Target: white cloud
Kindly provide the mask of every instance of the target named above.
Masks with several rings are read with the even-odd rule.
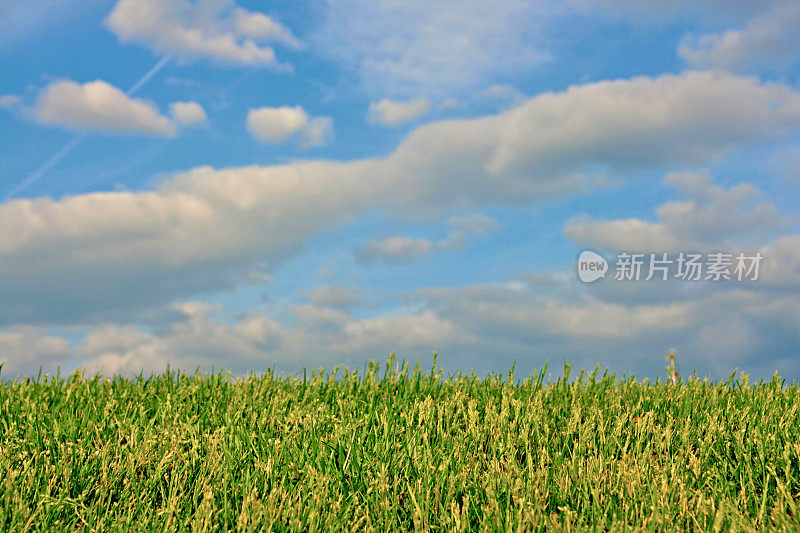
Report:
[[[287,28],[273,19],[262,13],[256,12],[250,12],[241,8],[234,9],[233,21],[236,35],[271,42],[278,42],[295,49],[299,49],[303,46],[291,33]]]
[[[0,331],[0,344],[6,365],[2,374],[35,372],[41,364],[50,373],[59,362],[68,371],[77,360],[88,372],[127,373],[162,371],[167,365],[188,370],[226,367],[239,374],[277,364],[279,370],[295,370],[302,366],[331,367],[348,362],[352,365],[393,353],[412,360],[438,350],[440,366],[450,370],[495,370],[516,360],[518,376],[562,357],[579,367],[607,366],[640,376],[663,375],[667,349],[677,348],[679,370],[725,378],[736,367],[766,378],[778,367],[786,377],[796,377],[800,371],[797,347],[800,337],[800,302],[795,293],[771,294],[755,284],[745,288],[716,285],[713,292],[694,291],[678,301],[650,303],[610,302],[583,292],[574,292],[569,281],[558,282],[555,294],[543,294],[539,285],[477,285],[455,288],[426,288],[403,297],[414,302],[416,311],[398,309],[363,319],[347,312],[318,305],[296,305],[290,309],[293,319],[281,323],[261,312],[247,315],[230,322],[212,318],[206,305],[189,305],[190,310],[151,333],[129,326],[104,325],[90,330],[84,340],[73,347],[59,337],[34,328],[8,328]]]
[[[151,48],[155,53],[174,54],[184,60],[208,58],[236,65],[259,65],[279,67],[273,48],[262,43],[278,43],[294,48],[299,47],[299,43],[287,28],[266,15],[235,7],[232,0],[199,0],[195,2],[184,0],[119,0],[104,22],[122,42],[136,42]]]
[[[679,46],[679,55],[693,68],[707,69],[712,68],[741,72],[779,70],[798,64],[800,60],[800,41],[796,38],[800,24],[800,2],[786,2],[754,18],[742,30],[729,30],[719,34],[710,34],[684,37]]]
[[[379,261],[390,263],[401,263],[410,262],[436,251],[457,251],[463,249],[469,238],[475,236],[485,238],[489,232],[495,230],[498,226],[497,222],[487,216],[479,214],[461,216],[454,216],[447,221],[447,225],[454,229],[445,238],[436,242],[426,239],[415,239],[402,236],[393,236],[383,239],[372,239],[364,246],[356,249],[355,255],[359,262],[368,263]]]
[[[526,99],[526,95],[512,86],[501,84],[494,84],[477,93],[477,96],[481,98],[505,102],[511,105],[518,105]]]
[[[524,330],[517,333],[520,337],[600,340],[607,339],[624,340],[656,333],[665,334],[687,327],[695,302],[672,303],[653,305],[630,305],[606,302],[586,295],[568,298],[563,295],[547,296],[525,289],[514,289],[491,285],[479,285],[455,289],[422,289],[419,294],[440,314],[480,336],[495,328],[503,330],[502,336],[516,335],[510,332],[517,328]]]
[[[566,292],[553,296],[540,295],[536,289],[509,289],[496,286],[476,286],[453,289],[429,289],[419,292],[427,304],[427,308],[462,331],[469,331],[476,339],[466,345],[449,345],[441,353],[450,354],[457,368],[480,363],[483,357],[492,357],[490,368],[515,359],[525,365],[541,366],[546,358],[559,361],[563,357],[580,367],[609,366],[638,376],[663,374],[664,357],[670,348],[677,349],[679,370],[683,372],[695,370],[702,376],[709,372],[715,377],[727,377],[735,367],[767,377],[777,369],[793,378],[800,373],[797,344],[800,339],[799,302],[795,294],[776,295],[758,291],[758,287],[724,289],[718,284],[719,291],[708,293],[702,291],[686,292],[680,302],[641,304],[622,302],[612,303],[581,293]]]
[[[296,321],[304,330],[312,330],[325,333],[329,333],[334,332],[348,322],[349,318],[348,314],[341,310],[325,307],[313,305],[296,305],[291,307]]]
[[[763,274],[761,279],[766,283],[784,288],[800,289],[800,235],[794,234],[779,237],[764,247],[761,252],[764,257]]]
[[[447,225],[464,234],[485,237],[488,233],[497,229],[499,225],[494,219],[482,214],[474,214],[470,215],[465,215],[453,216],[447,221]]]
[[[680,75],[601,82],[571,87],[564,93],[538,95],[513,111],[513,116],[488,166],[492,174],[515,174],[515,168],[528,173],[533,169],[543,172],[577,166],[588,161],[599,161],[620,171],[646,165],[702,163],[727,150],[758,137],[767,138],[776,133],[795,127],[800,108],[800,98],[786,86],[774,84],[760,84],[757,80],[720,73],[690,72]]]
[[[371,103],[369,108],[368,119],[371,123],[385,126],[394,127],[406,122],[415,120],[428,113],[430,109],[430,102],[426,97],[413,100],[405,101],[394,101],[387,99]]]
[[[0,204],[0,306],[4,323],[47,321],[78,322],[128,318],[144,310],[203,291],[224,289],[243,283],[254,268],[268,272],[303,250],[305,243],[325,229],[341,226],[367,211],[380,211],[391,217],[440,214],[441,210],[500,205],[530,205],[556,196],[581,193],[582,174],[600,166],[623,170],[707,162],[733,148],[782,138],[800,126],[800,97],[785,86],[727,75],[689,74],[593,84],[535,97],[516,109],[484,118],[436,122],[415,129],[388,157],[345,162],[299,161],[281,165],[218,169],[202,167],[172,176],[150,191],[90,193],[57,199],[19,199]]]
[[[405,184],[398,192],[397,202],[406,205],[405,197],[418,198],[417,209],[426,204],[466,207],[499,203],[518,205],[590,190],[595,173],[633,174],[636,170],[707,163],[737,147],[784,137],[800,124],[800,96],[782,84],[760,84],[757,80],[724,74],[690,72],[677,76],[645,77],[575,86],[561,93],[546,93],[533,97],[520,106],[500,114],[477,119],[434,122],[415,129],[387,160],[388,170]]]
[[[20,374],[33,373],[42,365],[44,372],[49,372],[55,365],[64,364],[72,355],[67,340],[32,327],[16,327],[12,328],[0,329],[0,364],[2,368],[0,372],[0,377],[5,380],[12,378]]]
[[[175,102],[170,105],[170,111],[173,119],[182,125],[186,126],[207,124],[207,116],[202,106],[195,102]]]
[[[542,28],[556,7],[549,2],[531,2],[524,0],[500,0],[492,2],[477,0],[444,0],[433,2],[399,2],[392,0],[352,0],[345,2],[328,1],[327,21],[313,38],[317,48],[342,64],[373,97],[410,98],[425,95],[439,99],[448,98],[461,91],[472,91],[486,84],[488,79],[505,74],[517,74],[536,67],[549,60],[550,56],[543,48]]]
[[[309,148],[326,145],[333,139],[333,120],[329,117],[312,117],[304,128],[300,130],[298,141],[299,148]]]
[[[359,261],[366,263],[378,260],[393,263],[409,262],[420,257],[427,255],[436,248],[432,241],[425,239],[415,239],[402,236],[393,236],[380,240],[374,239],[369,241],[365,246],[356,250],[356,256]]]
[[[290,324],[282,324],[263,314],[255,313],[242,317],[231,324],[211,318],[205,310],[183,316],[161,328],[158,333],[146,332],[131,326],[104,325],[94,329],[78,344],[72,347],[63,339],[33,328],[0,330],[0,348],[4,348],[5,364],[2,375],[34,372],[41,364],[46,372],[54,372],[57,364],[61,364],[63,371],[71,371],[75,360],[88,374],[133,374],[163,371],[169,362],[171,367],[191,371],[199,367],[206,370],[223,362],[226,367],[240,373],[278,364],[281,369],[295,369],[300,365],[332,367],[349,358],[356,364],[400,350],[415,356],[420,349],[428,353],[431,346],[445,345],[471,337],[455,325],[431,312],[411,313],[362,319],[357,319],[344,312],[319,306],[305,305],[292,308],[294,319]]]
[[[349,361],[353,365],[394,352],[411,360],[435,350],[440,353],[439,364],[451,370],[495,370],[517,359],[519,375],[557,356],[582,367],[598,364],[641,376],[663,374],[663,357],[669,348],[677,348],[679,369],[725,378],[735,366],[766,378],[777,368],[787,377],[800,376],[800,319],[800,239],[797,235],[782,235],[761,249],[766,259],[759,282],[670,286],[666,291],[653,291],[643,282],[628,291],[608,280],[597,286],[580,285],[573,276],[521,275],[507,283],[449,288],[427,288],[401,296],[407,307],[363,319],[347,309],[361,305],[357,288],[322,287],[307,293],[312,304],[290,306],[292,320],[282,322],[258,312],[227,322],[210,317],[222,306],[191,301],[168,307],[179,316],[160,323],[157,333],[105,324],[94,329],[74,348],[58,336],[33,327],[0,329],[0,350],[5,362],[4,374],[35,372],[39,365],[52,372],[55,364],[80,364],[90,372],[129,373],[163,371],[168,361],[173,368],[193,369],[226,366],[239,373],[277,363],[279,369],[295,369],[303,365],[331,367]],[[706,174],[670,174],[666,181],[680,188],[689,199],[665,204],[659,208],[660,226],[678,235],[690,230],[695,239],[719,242],[751,236],[742,220],[754,225],[765,220],[779,227],[784,222],[748,183],[725,189],[713,185]],[[234,173],[218,184],[210,171],[170,187],[193,185],[195,192],[215,188],[230,193],[241,190]],[[456,231],[483,235],[497,225],[482,214],[449,218],[448,225]],[[656,294],[651,302],[638,301],[641,292]],[[26,275],[43,281],[42,272],[28,271]],[[274,207],[285,205],[288,196],[276,199]],[[251,184],[257,174],[249,174],[242,182]],[[134,266],[123,256],[119,261],[129,269]],[[52,256],[39,259],[51,260],[64,254],[55,250]],[[276,184],[285,183],[287,176],[274,177]],[[233,194],[231,202],[251,199]],[[306,197],[327,197],[307,190]],[[73,284],[69,289],[91,296]],[[210,261],[218,250],[206,250]],[[106,288],[101,276],[93,280]],[[338,183],[348,175],[344,168]]]
[[[170,119],[162,115],[154,104],[128,96],[121,90],[101,80],[79,84],[70,80],[62,80],[50,84],[40,92],[34,112],[38,121],[44,124],[52,124],[78,130],[117,133],[134,133],[173,137],[177,134],[177,129]]]
[[[317,288],[309,292],[308,295],[311,301],[315,306],[339,308],[346,308],[356,306],[360,304],[361,300],[356,289],[336,285]]]
[[[636,218],[608,221],[599,221],[591,219],[579,219],[571,222],[565,229],[565,235],[581,246],[616,251],[652,251],[675,250],[679,248],[690,250],[695,249],[693,244],[688,246],[682,246],[663,224],[649,222]]]
[[[363,176],[370,171],[359,164],[311,162],[271,167],[255,167],[220,170],[203,167],[173,177],[151,192],[98,192],[59,199],[13,200],[0,206],[0,257],[0,278],[5,288],[0,299],[16,302],[13,307],[17,320],[83,320],[80,316],[107,317],[124,308],[127,313],[175,299],[178,294],[191,294],[199,288],[243,283],[253,269],[264,263],[276,265],[301,251],[305,242],[321,229],[339,225],[351,219],[372,201],[375,188],[363,187]]]
[[[752,252],[764,238],[787,228],[790,224],[779,212],[775,206],[761,201],[760,191],[750,184],[744,183],[725,189],[713,184],[710,175],[703,173],[674,173],[666,176],[665,182],[678,188],[689,199],[665,203],[656,210],[659,222],[650,222],[636,218],[607,221],[601,221],[584,218],[572,221],[565,228],[565,235],[582,246],[599,248],[616,252],[625,251],[664,252],[669,251],[711,251],[722,246],[750,246]]]
[[[256,138],[262,141],[277,144],[285,142],[293,136],[298,134],[298,143],[301,148],[318,146],[327,143],[332,135],[332,120],[327,117],[319,117],[311,118],[301,106],[290,107],[285,106],[281,107],[264,107],[256,109],[251,109],[248,113],[246,122],[248,131]]]
[[[301,106],[291,107],[286,106],[274,108],[265,107],[249,110],[247,117],[247,127],[251,134],[260,140],[275,143],[282,143],[307,126],[309,121],[308,116]]]
[[[383,316],[375,318],[349,321],[341,328],[346,337],[343,347],[363,353],[387,353],[387,349],[393,351],[424,347],[435,350],[439,346],[467,340],[472,336],[452,322],[437,315],[429,310],[417,314],[394,316]]]
[[[19,105],[22,100],[18,95],[7,94],[0,96],[0,108],[10,109]]]

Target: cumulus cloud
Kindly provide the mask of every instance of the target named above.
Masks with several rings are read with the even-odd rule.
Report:
[[[192,294],[202,287],[229,287],[243,282],[257,265],[276,265],[301,251],[306,240],[322,228],[339,225],[351,219],[369,199],[358,192],[362,174],[357,165],[309,162],[302,164],[263,168],[253,167],[217,171],[206,166],[174,177],[154,191],[138,192],[114,191],[73,196],[62,199],[13,200],[0,207],[3,231],[0,235],[0,277],[7,288],[0,297],[16,304],[4,308],[0,320],[15,319],[30,320],[80,320],[113,312],[118,306],[134,310],[153,306],[156,300],[167,303],[180,294]]]
[[[778,367],[791,378],[800,375],[800,355],[796,348],[800,335],[800,324],[795,317],[800,308],[796,294],[775,295],[753,288],[722,289],[708,293],[702,291],[688,292],[682,301],[646,304],[603,301],[585,293],[544,295],[528,288],[514,289],[495,286],[472,286],[455,289],[428,289],[421,292],[429,308],[441,318],[474,335],[477,340],[464,347],[444,349],[445,353],[457,352],[458,368],[481,364],[481,358],[492,355],[492,367],[515,359],[525,366],[541,366],[546,358],[559,361],[563,357],[581,367],[606,366],[641,376],[663,374],[664,356],[671,347],[677,349],[680,372],[696,370],[701,375],[710,373],[713,377],[727,377],[735,367],[767,378]]]
[[[672,279],[654,284],[650,283],[603,282],[582,288],[584,293],[604,302],[626,308],[644,305],[662,309],[680,309],[679,314],[690,318],[692,327],[681,331],[690,331],[692,336],[676,335],[696,353],[712,354],[720,359],[718,369],[726,364],[739,365],[744,359],[767,370],[771,363],[798,373],[800,369],[794,343],[800,334],[800,321],[783,315],[794,311],[800,288],[800,235],[796,234],[795,220],[783,216],[775,206],[765,201],[760,191],[748,183],[741,183],[726,189],[713,184],[708,174],[676,173],[667,175],[665,181],[677,187],[687,199],[667,202],[656,209],[658,222],[630,219],[603,221],[584,219],[573,220],[565,226],[565,234],[582,246],[613,251],[670,252],[672,261],[680,250],[708,254],[721,252],[733,254],[761,255],[756,280],[716,282],[685,282]],[[759,354],[765,359],[757,361],[753,354]]]
[[[569,88],[565,93],[545,94],[535,97],[513,111],[515,115],[488,165],[490,173],[513,174],[515,169],[528,171],[532,168],[542,171],[554,170],[591,161],[601,162],[623,171],[645,165],[702,163],[744,142],[794,128],[800,105],[796,94],[784,85],[760,84],[755,79],[703,72],[690,72],[683,75],[600,82]],[[555,146],[574,147],[574,149],[554,150]]]
[[[430,102],[426,97],[413,100],[405,101],[396,101],[385,99],[370,104],[368,115],[368,120],[372,123],[390,127],[394,127],[407,122],[413,121],[428,113],[430,109]]]
[[[308,296],[313,304],[320,307],[343,308],[353,307],[361,304],[361,299],[356,289],[335,285],[333,286],[319,287],[308,292]]]
[[[248,113],[246,122],[248,131],[256,138],[262,141],[277,144],[285,142],[296,134],[298,138],[298,143],[301,148],[306,148],[323,145],[332,138],[332,120],[328,117],[310,117],[301,106],[290,107],[284,106],[282,107],[264,107],[256,109],[251,109]]]
[[[262,43],[279,43],[291,48],[299,48],[300,44],[288,29],[263,13],[252,12],[236,7],[232,0],[200,0],[193,2],[186,0],[119,0],[104,22],[123,43],[134,42],[149,47],[156,53],[173,54],[184,60],[207,58],[231,64],[243,66],[254,65],[289,68],[278,64],[273,47]]]
[[[227,368],[239,373],[250,371],[260,372],[276,364],[282,369],[296,369],[298,365],[333,367],[349,359],[354,365],[396,351],[415,355],[423,351],[430,353],[429,348],[469,339],[470,335],[448,321],[431,312],[409,313],[360,319],[338,310],[314,305],[305,305],[292,308],[293,319],[288,323],[280,323],[261,313],[248,314],[231,323],[214,319],[204,308],[185,315],[154,332],[145,331],[132,326],[103,325],[90,331],[82,341],[71,347],[64,339],[33,328],[0,330],[0,347],[5,349],[2,356],[3,376],[36,372],[39,366],[52,373],[59,364],[66,373],[78,365],[91,374],[137,374],[163,371],[167,365],[186,370],[220,368],[219,361],[225,361]]]
[[[783,217],[775,206],[763,201],[761,192],[749,183],[742,183],[727,189],[714,185],[709,173],[672,173],[665,176],[665,182],[677,187],[688,199],[665,203],[655,211],[659,222],[651,222],[636,218],[602,221],[583,218],[572,221],[565,228],[565,235],[582,246],[598,248],[617,252],[624,251],[706,251],[725,246],[745,246],[756,247],[768,236],[789,228],[789,221]]]
[[[766,262],[759,282],[701,284],[684,291],[673,287],[650,302],[641,302],[633,292],[601,288],[613,280],[590,286],[579,284],[573,276],[522,274],[505,283],[448,288],[424,288],[402,296],[402,301],[414,309],[400,308],[365,318],[350,310],[361,305],[357,287],[325,286],[306,293],[312,303],[290,306],[291,320],[279,321],[265,313],[252,313],[230,322],[211,317],[222,307],[194,301],[168,307],[178,315],[154,331],[104,324],[90,330],[84,340],[73,346],[58,336],[34,327],[10,327],[0,330],[5,375],[35,372],[40,365],[52,372],[57,363],[68,370],[77,363],[90,372],[133,373],[163,370],[168,361],[173,368],[218,368],[220,361],[239,374],[277,364],[279,369],[296,369],[299,365],[331,367],[348,361],[353,365],[394,352],[411,360],[437,350],[440,364],[451,370],[495,370],[516,360],[519,374],[562,357],[579,366],[601,365],[643,376],[661,375],[667,348],[678,349],[679,370],[725,378],[736,367],[766,378],[777,368],[788,378],[800,376],[800,298],[800,235],[788,234],[777,237],[761,248]],[[771,219],[777,229],[785,223],[748,183],[725,189],[712,184],[707,174],[670,174],[666,180],[680,189],[689,199],[665,204],[658,209],[664,226],[680,235],[681,228],[696,230],[695,239],[770,238],[762,233],[752,234],[741,224],[731,226],[731,221]],[[447,224],[457,230],[479,234],[493,230],[497,223],[481,215],[452,217]],[[642,283],[629,285],[636,292],[653,292]]]
[[[427,239],[415,239],[402,236],[393,236],[382,239],[372,239],[364,246],[356,249],[355,254],[358,261],[366,264],[376,261],[380,261],[388,263],[403,263],[410,262],[436,251],[456,251],[462,249],[466,244],[469,238],[474,236],[486,237],[488,233],[498,227],[497,222],[487,216],[478,214],[463,216],[456,216],[447,221],[447,225],[453,228],[446,238],[435,242]]]
[[[207,116],[202,106],[195,102],[175,102],[170,105],[170,111],[174,120],[180,124],[185,126],[200,125],[207,124]]]
[[[308,116],[301,106],[293,107],[284,106],[275,108],[264,107],[250,110],[247,116],[247,127],[251,134],[260,140],[275,143],[282,143],[308,125]]]
[[[218,169],[202,167],[174,175],[152,190],[91,193],[60,198],[20,199],[0,204],[0,323],[48,321],[77,322],[126,317],[202,291],[226,289],[245,282],[254,269],[268,272],[302,251],[306,242],[325,229],[341,226],[368,211],[378,210],[393,216],[410,216],[494,205],[529,205],[558,196],[580,193],[585,173],[601,166],[614,170],[647,169],[709,161],[733,148],[783,138],[800,127],[800,96],[786,86],[723,74],[689,73],[682,75],[597,83],[534,97],[524,104],[498,115],[473,119],[436,122],[417,128],[387,157],[344,162],[300,161],[279,165]]]
[[[546,294],[537,283],[474,285],[455,288],[425,288],[404,296],[415,304],[416,311],[396,309],[381,315],[358,319],[355,314],[317,304],[293,306],[290,319],[283,323],[263,313],[253,313],[229,322],[213,318],[207,306],[190,304],[178,319],[165,324],[156,331],[146,331],[130,326],[103,325],[91,330],[75,347],[57,336],[32,328],[8,328],[0,331],[0,344],[5,362],[3,374],[35,372],[41,364],[50,373],[58,363],[67,371],[78,364],[90,372],[117,373],[159,372],[169,365],[186,370],[219,368],[221,360],[234,372],[260,371],[277,363],[278,370],[294,370],[300,366],[329,368],[349,361],[351,365],[393,354],[413,360],[439,351],[439,365],[450,370],[495,370],[516,360],[518,375],[564,358],[580,367],[606,366],[641,376],[663,375],[664,356],[669,348],[677,348],[679,369],[726,378],[736,366],[759,377],[769,377],[777,367],[789,378],[800,376],[800,359],[797,348],[800,337],[800,301],[795,292],[774,295],[753,284],[746,287],[717,286],[713,292],[694,291],[679,301],[649,303],[611,302],[586,292],[576,292],[570,281],[561,280]]]
[[[415,239],[402,236],[394,236],[379,240],[375,239],[369,241],[364,247],[358,248],[355,252],[357,259],[363,263],[369,263],[378,260],[393,263],[398,263],[409,262],[413,260],[429,254],[436,247],[432,241],[425,239]]]
[[[129,97],[120,89],[100,80],[80,84],[70,80],[62,80],[51,83],[40,92],[34,111],[37,120],[44,124],[52,124],[76,130],[116,133],[133,133],[171,137],[177,136],[177,129],[170,119],[162,115],[154,104],[141,99]]]
[[[290,30],[272,18],[262,13],[256,12],[250,12],[241,8],[236,8],[233,13],[233,21],[235,32],[238,36],[249,37],[258,40],[281,43],[291,48],[296,49],[302,48],[302,44],[292,34]]]
[[[800,289],[800,234],[791,234],[779,237],[767,244],[761,251],[765,258],[762,278],[765,283],[785,289]]]
[[[73,354],[69,346],[69,342],[62,338],[48,333],[40,328],[23,326],[19,327],[0,329],[0,378],[9,379],[21,374],[34,373],[40,367],[46,372],[50,372],[58,365],[68,363],[69,359]]]
[[[797,38],[797,29],[800,25],[800,4],[793,2],[786,2],[754,18],[742,30],[729,30],[722,33],[697,36],[691,35],[684,38],[679,45],[679,54],[692,68],[709,69],[723,69],[736,72],[760,72],[766,70],[781,70],[800,63],[800,43]]]

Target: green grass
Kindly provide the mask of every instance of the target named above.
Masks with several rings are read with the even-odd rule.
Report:
[[[77,373],[66,379],[6,380],[0,385],[0,530],[318,530],[341,529],[508,530],[557,529],[672,530],[765,529],[800,530],[800,435],[798,386],[784,386],[778,377],[767,383],[748,384],[746,377],[718,384],[692,378],[677,384],[622,379],[597,372],[548,384],[542,371],[522,381],[509,374],[482,378],[399,368],[392,362],[379,368],[295,377],[266,375],[235,380],[221,374],[191,376],[173,373],[147,378],[87,379]]]

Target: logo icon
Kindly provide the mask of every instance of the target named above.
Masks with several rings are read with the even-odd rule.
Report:
[[[604,277],[608,269],[608,262],[601,255],[589,250],[584,250],[580,255],[578,259],[577,268],[578,276],[581,281],[585,283],[590,283]]]

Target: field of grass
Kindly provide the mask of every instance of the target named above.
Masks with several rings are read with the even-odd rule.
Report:
[[[82,377],[4,380],[0,387],[0,530],[246,530],[413,529],[430,530],[637,529],[658,530],[800,529],[800,392],[779,379],[751,385],[744,376],[721,384],[692,379],[677,383],[638,381],[595,372],[549,382],[544,371],[522,380],[511,373],[481,378],[399,367],[391,360],[385,365],[370,364],[366,369],[285,377],[270,374],[235,380],[223,374],[191,375],[173,373],[139,379]]]

